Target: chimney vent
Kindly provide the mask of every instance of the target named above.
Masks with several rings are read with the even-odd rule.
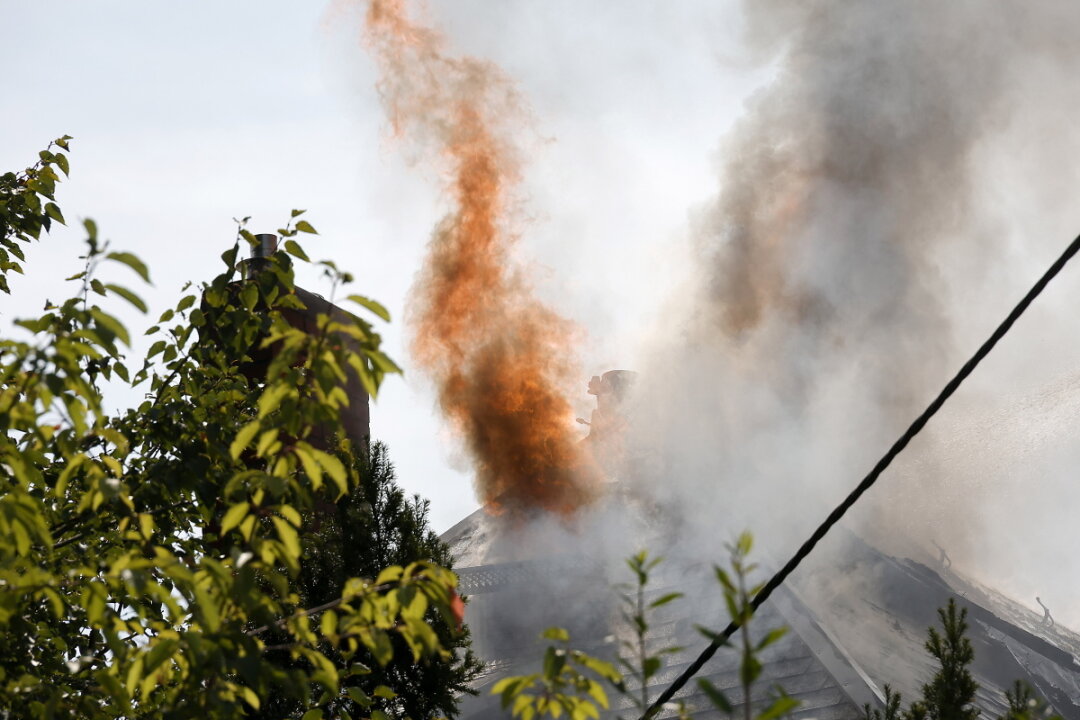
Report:
[[[278,238],[276,234],[270,233],[255,234],[256,244],[252,246],[250,258],[242,263],[243,278],[250,279],[256,275],[267,266],[269,257],[277,250]]]
[[[278,238],[276,234],[268,233],[254,235],[258,244],[252,248],[252,258],[266,258],[273,254],[277,250]]]

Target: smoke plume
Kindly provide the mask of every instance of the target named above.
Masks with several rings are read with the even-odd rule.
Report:
[[[511,134],[522,125],[525,115],[512,85],[493,65],[476,59],[446,55],[440,35],[409,20],[403,0],[371,0],[366,17],[366,39],[381,69],[379,89],[395,132],[428,154],[441,172],[454,209],[434,229],[425,263],[412,290],[413,361],[434,380],[443,413],[471,452],[480,497],[489,509],[520,515],[534,508],[566,514],[588,501],[593,491],[593,474],[579,450],[574,431],[572,410],[564,391],[581,381],[572,352],[576,329],[535,298],[513,255],[518,230],[513,223],[520,157]]]
[[[929,3],[755,2],[744,3],[746,53],[771,69],[773,80],[747,100],[745,113],[719,146],[720,192],[695,218],[693,251],[699,265],[679,336],[663,345],[662,362],[645,375],[667,378],[654,400],[686,510],[713,527],[719,515],[768,535],[781,535],[784,552],[804,537],[914,418],[1036,275],[991,260],[1008,256],[1010,235],[1022,237],[1049,262],[1054,242],[1065,244],[1070,234],[1060,232],[1041,248],[1029,242],[1051,223],[1018,228],[1000,210],[1013,187],[1060,219],[1066,215],[1052,186],[1076,178],[1033,174],[1036,153],[1077,155],[1077,132],[1059,119],[1075,114],[1077,95],[1068,80],[1080,64],[1080,50],[1066,30],[1080,20],[1076,4],[994,5],[972,2]],[[940,454],[932,427],[889,475],[904,474],[895,494],[880,489],[857,509],[867,532],[916,545],[934,537],[962,557],[979,552],[979,506],[993,500],[956,470],[970,460]],[[1025,131],[1054,131],[1049,142]],[[701,513],[705,492],[718,501]],[[670,371],[676,352],[682,369]]]

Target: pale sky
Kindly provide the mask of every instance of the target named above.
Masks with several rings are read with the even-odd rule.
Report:
[[[50,139],[72,134],[71,177],[60,185],[58,200],[72,228],[92,216],[114,248],[135,251],[150,267],[155,287],[141,290],[155,316],[175,301],[183,281],[211,278],[234,235],[233,217],[252,216],[252,231],[274,231],[294,208],[305,208],[321,236],[304,240],[309,256],[333,259],[358,277],[352,289],[386,303],[395,320],[384,332],[388,350],[406,369],[406,378],[390,378],[373,409],[373,436],[388,442],[402,485],[431,499],[433,524],[440,532],[477,507],[467,463],[435,414],[433,390],[411,368],[403,338],[405,297],[433,225],[447,208],[429,167],[409,166],[386,134],[372,63],[363,50],[354,18],[312,2],[165,3],[134,0],[0,2],[0,43],[7,57],[0,92],[0,170],[25,168]],[[428,18],[449,37],[450,48],[489,58],[508,72],[531,105],[534,123],[524,175],[528,212],[533,216],[521,243],[521,260],[539,265],[539,292],[584,329],[580,412],[591,404],[584,390],[589,375],[634,364],[638,331],[659,321],[657,305],[675,291],[662,278],[676,277],[691,210],[717,191],[713,152],[748,92],[763,79],[727,60],[738,36],[736,12],[724,2],[611,3],[434,0]],[[29,252],[29,276],[13,280],[11,297],[0,297],[0,324],[38,312],[47,298],[63,297],[62,278],[78,271],[82,234],[61,228]],[[133,329],[148,327],[152,319],[124,314]],[[313,274],[302,282],[317,293],[321,282]]]

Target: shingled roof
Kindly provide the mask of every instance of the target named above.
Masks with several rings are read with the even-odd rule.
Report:
[[[934,568],[884,553],[846,531],[834,540],[827,563],[844,569],[845,584],[814,582],[822,574],[805,573],[801,582],[780,589],[753,621],[756,635],[782,625],[790,629],[785,637],[762,654],[764,671],[753,692],[756,704],[776,685],[802,702],[793,717],[838,720],[861,718],[864,704],[880,707],[885,682],[912,700],[937,668],[924,647],[927,627],[938,624],[936,610],[952,598],[968,610],[969,636],[976,650],[973,671],[980,686],[976,703],[986,716],[995,717],[1005,711],[1004,692],[1017,678],[1027,681],[1067,720],[1080,720],[1080,637],[1065,628],[1043,626],[1033,612],[943,567]],[[575,647],[602,657],[614,656],[620,626],[616,585],[627,578],[582,554],[564,554],[525,562],[476,563],[493,530],[480,510],[443,534],[457,555],[462,593],[470,597],[467,614],[477,651],[488,664],[488,672],[476,682],[477,697],[464,699],[461,718],[468,720],[505,716],[489,689],[502,676],[531,672],[541,657],[542,645],[536,638],[544,627],[556,625],[570,629]],[[666,658],[665,667],[651,682],[653,698],[668,685],[707,643],[695,627],[695,622],[719,628],[727,621],[710,569],[669,562],[650,586],[650,593],[685,592],[690,601],[662,607],[649,634],[661,644],[686,648]],[[722,648],[700,673],[737,704],[743,701],[738,684],[738,653]],[[720,716],[693,682],[676,695],[697,718]],[[630,718],[635,714],[628,700],[611,711]]]

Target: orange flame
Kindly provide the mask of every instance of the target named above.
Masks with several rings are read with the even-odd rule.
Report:
[[[436,226],[424,266],[412,290],[412,349],[416,363],[436,381],[441,409],[464,440],[474,462],[479,493],[489,510],[506,510],[515,516],[534,508],[569,514],[592,497],[596,477],[574,434],[572,407],[562,392],[581,376],[569,355],[575,328],[533,297],[520,269],[513,267],[511,252],[516,238],[509,217],[518,176],[518,159],[511,132],[522,113],[514,89],[494,66],[471,58],[448,57],[441,52],[441,36],[408,20],[402,0],[371,0],[366,19],[366,38],[380,66],[380,90],[396,134],[437,149],[455,209]]]

